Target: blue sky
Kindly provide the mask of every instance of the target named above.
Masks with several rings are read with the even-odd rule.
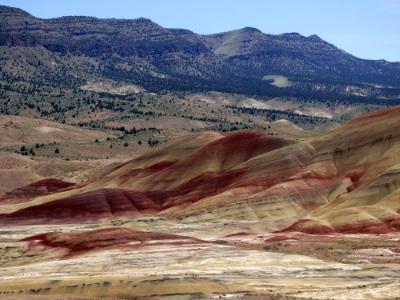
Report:
[[[110,1],[94,0],[0,0],[0,4],[18,7],[26,10],[35,16],[45,18],[69,15],[86,15],[100,17],[131,18],[146,17],[165,27],[186,28],[198,33],[215,33],[249,26],[258,28],[266,33],[298,32],[304,35],[316,34],[346,51],[363,58],[376,59],[385,59],[391,61],[400,61],[400,0],[246,0],[140,0],[114,0]]]

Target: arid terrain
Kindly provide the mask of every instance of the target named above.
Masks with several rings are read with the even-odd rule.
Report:
[[[153,299],[387,299],[400,296],[400,214],[398,167],[400,163],[400,107],[393,108],[369,113],[322,133],[287,134],[271,135],[263,131],[244,130],[226,133],[211,131],[183,133],[154,148],[138,145],[125,147],[117,144],[112,150],[100,142],[116,133],[93,129],[78,129],[37,119],[8,117],[3,120],[2,152],[4,165],[2,173],[7,174],[6,162],[13,165],[8,172],[17,178],[25,173],[31,184],[15,187],[4,185],[0,203],[0,296],[6,299]],[[28,156],[11,152],[36,141],[46,146],[38,148],[36,156]],[[82,148],[80,159],[74,157],[77,146]],[[59,148],[59,153],[54,155],[54,141]],[[54,168],[54,164],[64,165],[66,169]]]
[[[395,48],[398,39],[398,7],[391,1],[366,1],[362,6],[343,0],[337,12],[332,1],[307,1],[256,1],[239,3],[196,1],[159,1],[156,8],[153,1],[17,1],[23,8],[44,14],[36,16],[25,10],[0,4],[0,300],[157,300],[241,299],[248,300],[338,299],[400,299],[400,63],[379,58],[384,50],[398,54]],[[184,28],[167,28],[137,14],[145,15],[162,14],[162,24],[207,23],[208,30],[199,28],[199,33]],[[229,22],[242,26],[242,17],[252,24],[267,24],[272,34],[253,27],[230,28]],[[90,16],[60,16],[82,6]],[[361,53],[376,52],[361,58],[347,51],[350,44]],[[229,31],[208,32],[215,26]],[[281,31],[293,27],[302,33]]]

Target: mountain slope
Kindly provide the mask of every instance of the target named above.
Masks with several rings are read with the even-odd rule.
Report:
[[[163,28],[150,20],[142,18],[133,20],[101,19],[90,17],[65,17],[53,19],[38,19],[21,10],[0,5],[0,47],[8,47],[25,49],[25,55],[31,57],[24,64],[28,70],[17,75],[6,67],[1,75],[4,80],[18,79],[40,76],[42,81],[49,83],[59,71],[64,75],[57,77],[58,85],[78,87],[95,78],[115,79],[140,85],[150,91],[171,90],[215,90],[269,96],[287,96],[319,99],[343,97],[352,97],[358,101],[371,101],[378,98],[382,101],[399,98],[400,76],[400,64],[383,61],[363,60],[348,54],[314,35],[307,37],[294,33],[275,35],[265,34],[256,29],[247,27],[239,30],[210,35],[199,35],[187,30]],[[291,81],[292,85],[285,88],[275,87],[267,76],[284,76]],[[34,59],[39,54],[48,58],[38,62]],[[46,60],[54,61],[54,65],[46,65]]]

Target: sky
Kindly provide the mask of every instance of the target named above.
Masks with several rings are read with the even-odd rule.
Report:
[[[121,18],[130,19],[140,17],[148,18],[164,27],[173,28],[185,28],[201,34],[216,33],[241,28],[248,26],[257,28],[266,33],[277,34],[288,32],[297,32],[307,36],[315,33],[325,40],[358,57],[369,59],[385,59],[389,61],[400,61],[400,0],[246,0],[114,0],[110,1],[98,0],[0,0],[0,4],[22,8],[38,18],[49,18],[70,15],[78,15],[93,16],[103,18]]]

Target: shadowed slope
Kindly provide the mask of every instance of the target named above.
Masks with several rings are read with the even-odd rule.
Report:
[[[94,221],[100,218],[128,216],[135,217],[145,214],[154,214],[161,210],[160,203],[165,196],[160,193],[150,192],[146,193],[142,192],[129,191],[120,189],[100,189],[49,202],[39,205],[25,208],[0,218],[4,222],[13,222],[35,224],[64,222],[62,223],[78,222],[89,222]]]
[[[0,203],[16,203],[25,201],[33,197],[39,196],[60,191],[75,185],[74,183],[66,182],[61,180],[55,179],[49,178],[51,179],[44,179],[33,183],[29,185],[24,187],[18,188],[12,191],[6,193],[2,196],[0,196]]]

